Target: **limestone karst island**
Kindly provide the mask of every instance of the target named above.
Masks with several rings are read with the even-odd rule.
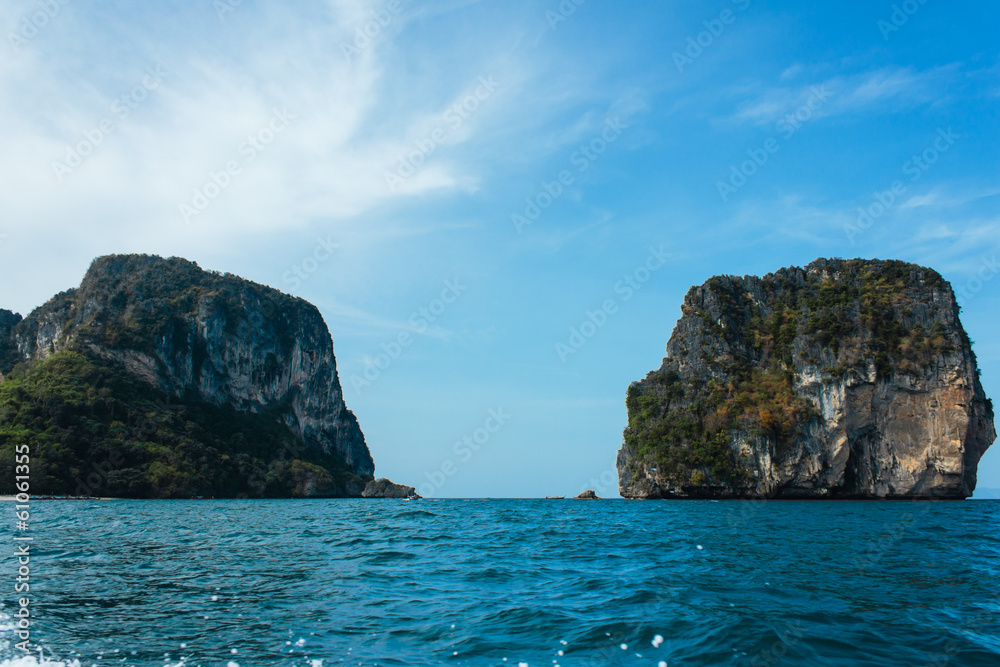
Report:
[[[759,498],[878,499],[907,498],[962,499],[973,493],[979,459],[995,439],[993,406],[982,389],[971,343],[959,320],[959,310],[951,286],[931,269],[897,261],[818,260],[803,268],[786,268],[762,277],[717,276],[688,291],[661,367],[627,389],[628,424],[617,462],[621,495],[627,498]]]
[[[764,277],[717,276],[688,291],[661,367],[627,389],[628,424],[617,460],[621,496],[636,499],[684,498],[959,499],[973,494],[978,460],[995,439],[992,402],[983,395],[971,342],[962,327],[952,288],[934,270],[897,261],[820,259],[804,268],[785,268]],[[414,488],[374,479],[374,463],[355,415],[345,406],[329,332],[318,310],[306,301],[232,275],[206,271],[186,259],[117,254],[96,259],[79,287],[59,294],[25,317],[0,309],[0,458],[13,466],[15,447],[28,445],[32,453],[32,491],[38,494],[143,498],[238,497],[408,497]],[[12,479],[0,480],[0,492],[12,493]]]
[[[147,498],[236,497],[369,497],[409,495],[413,488],[373,480],[374,464],[356,417],[344,404],[329,332],[318,310],[307,302],[232,275],[204,271],[191,261],[142,255],[116,255],[96,259],[78,287],[59,294],[25,318],[0,309],[0,457],[13,466],[15,445],[28,444],[32,453],[32,491],[39,494]],[[13,477],[0,481],[5,493],[12,493]]]

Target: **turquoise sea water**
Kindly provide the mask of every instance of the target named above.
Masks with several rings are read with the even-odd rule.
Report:
[[[669,502],[505,500],[318,500],[310,501],[37,501],[32,503],[32,637],[47,658],[89,665],[530,665],[661,665],[1000,665],[1000,500],[941,503],[811,502]],[[3,664],[29,664],[12,645],[15,563],[11,557],[0,559],[4,606]]]

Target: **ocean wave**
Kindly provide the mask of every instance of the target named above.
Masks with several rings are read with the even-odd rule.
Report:
[[[955,647],[948,665],[1000,664],[1000,576],[995,535],[1000,534],[1000,503],[978,507],[974,516],[957,503],[940,505],[904,524],[900,519],[912,506],[853,503],[775,503],[756,521],[735,523],[733,503],[565,503],[558,506],[540,501],[436,501],[420,509],[369,503],[279,501],[239,507],[251,536],[229,528],[175,541],[173,537],[228,507],[225,501],[187,505],[124,502],[82,514],[70,503],[46,503],[41,509],[34,544],[50,545],[38,555],[39,593],[32,603],[32,638],[46,647],[45,659],[13,652],[13,626],[0,624],[0,667],[72,667],[108,664],[142,667],[173,665],[282,665],[312,667],[314,662],[374,665],[617,665],[882,664],[936,664],[943,646]]]

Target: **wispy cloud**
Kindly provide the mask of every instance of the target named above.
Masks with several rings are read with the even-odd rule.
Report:
[[[953,221],[931,221],[919,227],[911,238],[899,244],[900,251],[909,255],[922,258],[923,263],[933,267],[943,273],[970,276],[979,268],[983,255],[995,255],[1000,249],[1000,219],[976,219],[969,222]]]
[[[940,100],[958,73],[958,67],[950,65],[921,71],[912,68],[886,67],[850,75],[840,75],[803,84],[769,87],[761,90],[755,86],[752,98],[741,103],[729,120],[739,123],[771,124],[802,108],[820,91],[830,100],[812,111],[813,118],[906,109]],[[801,66],[792,66],[781,76],[782,80],[801,77]]]
[[[902,210],[926,207],[955,208],[983,199],[1000,195],[1000,187],[995,186],[981,188],[957,190],[953,188],[946,188],[939,185],[924,193],[913,196],[899,205]]]
[[[0,198],[4,217],[25,234],[80,233],[87,224],[78,211],[106,211],[102,232],[114,229],[124,238],[197,237],[206,243],[242,232],[295,228],[318,216],[346,221],[387,201],[439,191],[473,189],[476,179],[466,163],[467,151],[454,149],[475,141],[477,127],[502,112],[501,100],[454,127],[398,189],[386,186],[385,172],[414,150],[414,142],[427,138],[450,105],[467,97],[476,80],[453,77],[432,90],[423,83],[384,67],[393,38],[432,9],[408,6],[374,39],[347,59],[341,48],[373,14],[370,3],[334,1],[328,13],[282,11],[277,21],[275,6],[240,6],[220,25],[212,14],[187,19],[206,19],[186,41],[165,41],[134,35],[132,43],[123,45],[130,66],[118,67],[113,79],[100,75],[110,64],[95,59],[83,72],[56,62],[42,49],[70,50],[61,40],[65,32],[110,33],[117,29],[80,14],[60,16],[65,25],[52,24],[50,34],[0,66],[0,125],[15,131],[0,159]],[[201,189],[232,160],[240,163],[239,175],[228,178],[224,190],[186,221],[178,212],[182,205],[193,206]],[[115,100],[141,83],[148,67],[163,68],[163,81],[123,117]],[[240,154],[248,137],[262,133],[267,142],[250,163]],[[287,129],[273,139],[267,125],[276,108],[292,117]],[[234,50],[231,40],[242,13],[262,20],[238,24],[246,43]],[[466,1],[435,4],[433,12],[439,15],[474,3]],[[67,174],[52,166],[86,151]],[[114,132],[97,133],[105,118],[114,122]],[[122,54],[106,53],[99,57],[117,58]]]
[[[439,325],[429,324],[424,319],[422,324],[415,324],[407,319],[393,319],[369,312],[356,306],[341,302],[326,302],[323,309],[330,315],[336,318],[339,327],[344,331],[349,327],[352,334],[384,336],[405,331],[418,335],[445,341],[449,341],[455,336],[454,332]]]

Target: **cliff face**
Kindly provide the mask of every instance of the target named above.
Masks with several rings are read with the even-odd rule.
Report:
[[[221,407],[234,413],[266,416],[283,424],[295,439],[294,450],[319,452],[357,477],[372,477],[374,464],[354,414],[345,405],[337,373],[331,336],[318,310],[309,303],[237,277],[204,271],[184,259],[128,255],[103,257],[95,260],[78,288],[60,294],[22,320],[7,311],[0,312],[0,373],[9,374],[17,362],[39,363],[68,351],[78,352],[94,362],[136,378],[170,402]],[[361,480],[333,493],[360,496]],[[303,494],[317,493],[315,480],[304,479]]]
[[[719,276],[688,292],[661,368],[628,388],[629,423],[617,461],[621,495],[630,498],[965,498],[973,493],[979,459],[995,439],[992,402],[984,396],[970,342],[958,319],[958,308],[951,287],[933,270],[896,261],[818,260],[805,268],[785,268],[764,278]]]

